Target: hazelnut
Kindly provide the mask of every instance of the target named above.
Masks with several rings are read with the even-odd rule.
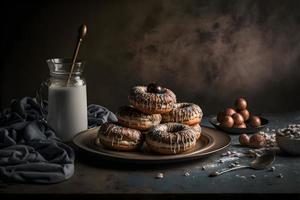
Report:
[[[226,116],[231,116],[237,112],[235,110],[231,108],[227,108],[224,112]]]
[[[247,108],[247,101],[243,98],[238,98],[235,102],[235,107],[240,110],[243,110]]]
[[[242,146],[248,146],[249,145],[249,141],[250,139],[248,135],[246,134],[241,134],[239,137],[239,141]]]
[[[239,115],[240,113],[243,117],[245,122],[246,121],[249,119],[250,114],[248,110],[246,109],[239,111]]]
[[[222,123],[224,120],[225,116],[226,116],[224,111],[222,111],[218,113],[217,118],[218,122]]]
[[[234,124],[239,125],[244,123],[244,119],[242,115],[238,113],[235,113],[232,117],[234,121]]]
[[[223,127],[231,128],[234,124],[234,121],[232,117],[228,116],[226,116],[225,115],[224,120],[221,124],[222,128]]]
[[[233,128],[246,128],[247,127],[245,123],[241,123],[243,124],[234,124]]]
[[[264,136],[260,134],[255,134],[250,137],[249,145],[254,148],[260,148],[265,146],[266,144],[266,140]]]
[[[250,118],[250,125],[254,127],[259,127],[261,125],[261,121],[259,117],[257,116],[253,116],[251,117]]]

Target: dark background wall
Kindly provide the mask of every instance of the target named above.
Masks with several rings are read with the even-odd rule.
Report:
[[[130,87],[155,81],[173,90],[177,95],[179,101],[195,102],[201,106],[206,114],[211,114],[224,107],[230,105],[236,97],[243,96],[248,99],[252,112],[284,112],[300,109],[300,65],[300,1],[282,0],[184,0],[166,0],[80,1],[65,1],[34,2],[16,2],[12,1],[1,8],[2,22],[0,81],[0,108],[8,106],[11,99],[26,96],[32,96],[39,83],[47,77],[48,71],[45,60],[52,57],[71,57],[75,45],[78,27],[85,22],[88,26],[88,35],[81,49],[80,57],[87,61],[85,75],[88,85],[88,102],[100,104],[114,111],[122,104],[127,104],[127,97]]]

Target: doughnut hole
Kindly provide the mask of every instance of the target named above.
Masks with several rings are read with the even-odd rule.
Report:
[[[232,108],[226,108],[224,112],[226,116],[232,116],[237,112]]]
[[[231,128],[234,124],[234,121],[232,117],[230,116],[226,116],[225,115],[224,120],[221,124],[222,128],[223,127]]]
[[[217,121],[221,123],[224,121],[226,115],[224,111],[222,111],[218,113],[217,117]]]
[[[232,117],[234,121],[235,126],[236,125],[240,125],[244,123],[244,119],[242,115],[238,113],[235,113]]]
[[[247,127],[245,123],[241,123],[243,124],[235,124],[234,123],[233,128],[246,128]]]
[[[235,107],[239,110],[243,110],[247,108],[247,101],[243,98],[238,98],[235,102]]]
[[[248,110],[246,109],[239,111],[239,115],[240,113],[243,117],[245,122],[246,121],[249,119],[250,114]]]
[[[264,136],[260,134],[255,134],[251,136],[249,141],[249,145],[254,148],[261,148],[265,146],[266,144],[266,140]]]
[[[254,116],[250,117],[250,122],[249,122],[252,127],[259,127],[261,125],[261,121],[259,117],[257,116]]]
[[[239,141],[242,146],[248,146],[250,142],[250,137],[246,134],[241,134],[239,137]]]

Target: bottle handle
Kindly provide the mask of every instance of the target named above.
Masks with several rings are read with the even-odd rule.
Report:
[[[47,123],[46,116],[47,118],[47,110],[44,103],[44,101],[43,92],[46,88],[47,90],[49,85],[50,79],[46,79],[48,80],[43,81],[40,85],[38,89],[36,91],[36,100],[40,110],[41,116],[40,120],[43,122]]]

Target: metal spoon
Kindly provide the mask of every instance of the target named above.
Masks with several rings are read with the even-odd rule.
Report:
[[[273,151],[266,151],[265,153],[260,156],[257,156],[255,160],[251,162],[249,166],[244,165],[231,168],[223,170],[224,171],[217,171],[210,173],[209,177],[213,177],[221,175],[227,172],[233,171],[238,169],[249,168],[257,170],[260,170],[265,169],[273,163],[275,159],[275,152]]]

